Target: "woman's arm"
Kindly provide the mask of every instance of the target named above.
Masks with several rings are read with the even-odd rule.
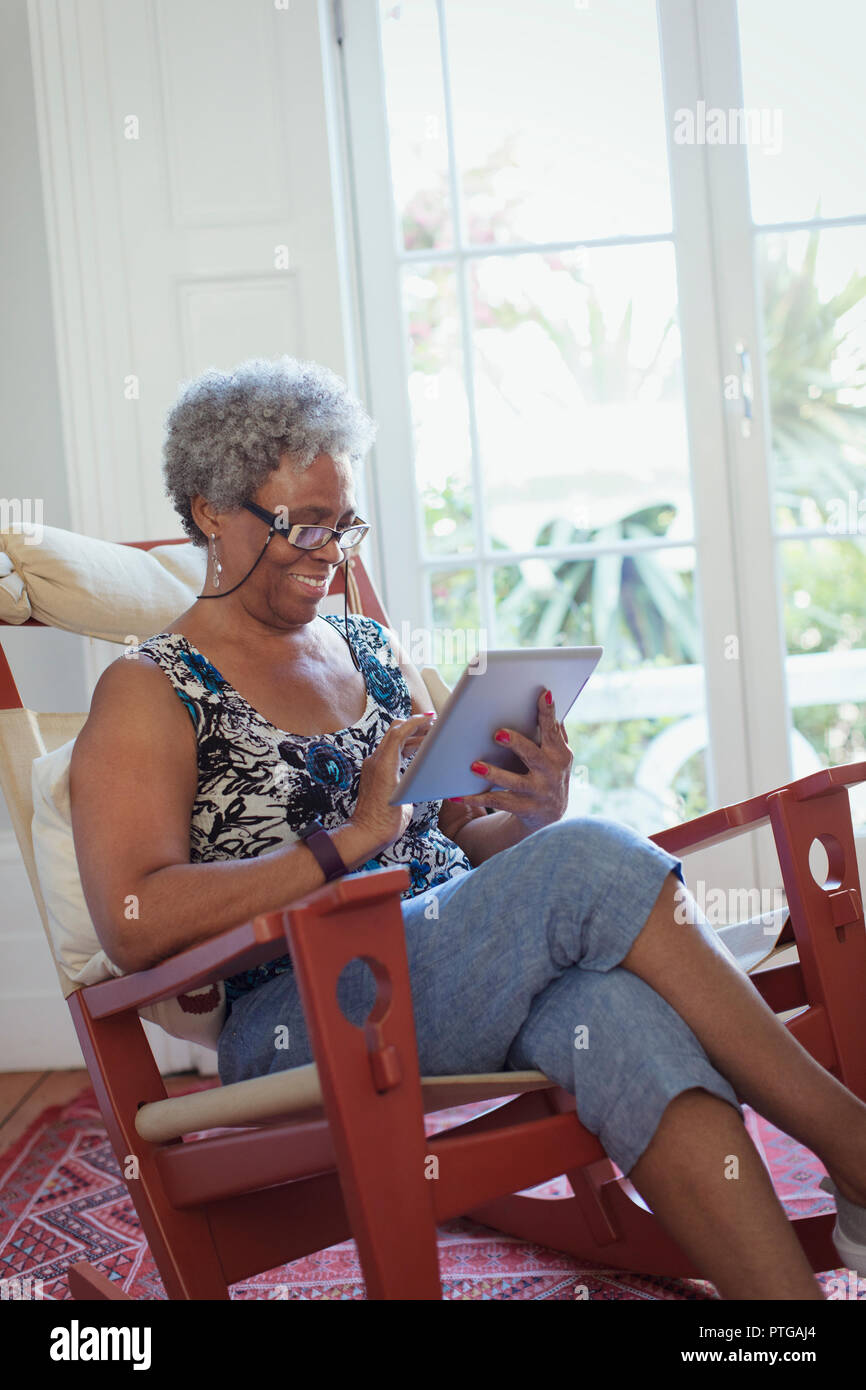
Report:
[[[504,849],[527,837],[533,830],[521,823],[513,813],[506,811],[494,811],[489,814],[484,811],[477,816],[477,808],[466,808],[474,812],[457,830],[456,834],[449,835],[466,854],[473,868]]]
[[[84,895],[100,942],[108,957],[126,972],[139,971],[257,915],[276,910],[323,885],[326,876],[309,849],[299,842],[254,858],[190,864],[190,821],[198,784],[197,743],[187,710],[160,669],[144,656],[115,660],[98,681],[87,721],[75,742],[69,771],[73,834]],[[329,833],[350,872],[356,870],[390,844],[388,818],[400,814],[392,808],[375,817],[364,814]],[[393,786],[401,750],[421,721],[412,720],[395,723],[378,746],[366,779]]]

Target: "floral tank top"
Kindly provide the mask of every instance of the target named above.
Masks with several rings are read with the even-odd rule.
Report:
[[[189,713],[196,735],[198,750],[198,788],[191,815],[190,858],[192,863],[261,856],[298,840],[297,831],[315,817],[328,829],[335,829],[349,820],[357,800],[361,765],[378,744],[393,720],[411,715],[411,694],[381,625],[365,615],[348,614],[349,635],[367,687],[367,707],[357,724],[325,735],[298,735],[278,729],[258,713],[183,634],[163,632],[128,649],[127,656],[141,651],[163,669]],[[464,852],[437,827],[441,801],[417,803],[403,835],[357,871],[400,865],[410,872],[410,884],[401,897],[410,898],[472,869]],[[238,996],[293,966],[289,954],[224,981],[228,1010]],[[344,635],[342,616],[319,615]]]

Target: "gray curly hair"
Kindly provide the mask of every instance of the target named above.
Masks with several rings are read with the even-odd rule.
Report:
[[[203,547],[208,541],[192,516],[191,499],[199,493],[218,511],[233,511],[249,499],[279,465],[282,454],[290,454],[299,473],[309,467],[319,454],[347,455],[354,470],[359,467],[379,428],[336,372],[315,362],[285,356],[276,360],[249,359],[228,373],[212,369],[182,385],[180,395],[167,416],[164,449],[165,489],[181,519],[185,531],[194,543]]]

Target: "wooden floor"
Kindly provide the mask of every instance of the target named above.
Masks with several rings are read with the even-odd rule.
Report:
[[[44,1109],[54,1105],[65,1104],[91,1085],[87,1070],[64,1070],[0,1073],[0,1154],[6,1151]],[[197,1071],[164,1078],[167,1094],[172,1095],[185,1091],[193,1081],[202,1080]]]

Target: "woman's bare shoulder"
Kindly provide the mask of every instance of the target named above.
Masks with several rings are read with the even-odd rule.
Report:
[[[114,660],[101,674],[95,687],[88,716],[75,745],[75,750],[84,750],[96,736],[100,740],[123,736],[134,739],[138,732],[153,736],[162,732],[174,738],[186,737],[195,749],[195,733],[187,710],[161,667],[145,653],[133,650]]]

